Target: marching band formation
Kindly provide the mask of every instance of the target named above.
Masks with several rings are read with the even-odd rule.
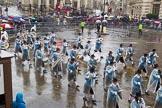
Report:
[[[77,74],[81,74],[80,63],[86,63],[87,67],[87,71],[85,75],[84,87],[83,94],[84,92],[83,101],[86,103],[90,99],[95,106],[96,102],[95,92],[93,88],[98,82],[99,73],[97,72],[98,66],[97,64],[101,62],[104,58],[101,56],[97,58],[96,53],[102,54],[102,44],[103,38],[99,35],[96,39],[95,45],[95,49],[96,50],[92,51],[91,41],[88,39],[84,46],[82,43],[83,39],[80,33],[76,41],[77,44],[72,46],[64,39],[62,42],[62,46],[57,46],[57,35],[53,32],[44,36],[43,39],[37,36],[36,32],[33,28],[32,30],[26,30],[25,32],[19,31],[15,40],[15,57],[22,60],[22,65],[26,67],[26,60],[29,67],[30,68],[36,67],[34,68],[43,75],[48,72],[45,65],[49,63],[53,76],[57,78],[62,78],[63,64],[63,60],[65,59],[65,55],[69,57],[68,62],[66,65],[66,70],[68,74],[68,87],[71,87],[71,83],[75,83],[75,88],[78,92],[80,87],[77,81]],[[130,108],[146,108],[144,99],[141,97],[145,94],[148,95],[151,93],[156,93],[157,95],[155,103],[154,108],[162,108],[162,85],[161,81],[162,77],[162,74],[156,61],[158,56],[155,48],[149,53],[144,53],[144,55],[140,57],[139,62],[138,68],[135,75],[132,77],[131,86],[130,96],[128,100],[130,104]],[[116,52],[116,56],[113,56],[113,52],[109,51],[107,56],[105,59],[105,64],[103,72],[103,79],[105,83],[104,88],[105,93],[107,96],[107,104],[108,108],[119,108],[119,100],[122,99],[122,90],[118,82],[117,76],[118,66],[119,61],[123,64],[123,69],[126,69],[130,61],[132,67],[135,65],[133,57],[135,52],[132,43],[125,49],[121,43]],[[149,66],[153,68],[150,76],[146,90],[144,91],[143,83],[143,79],[142,72],[144,73],[147,78],[149,72],[147,68]],[[8,36],[5,30],[2,33],[0,43],[1,48],[6,46],[6,44],[8,41]],[[89,60],[85,62],[85,56],[89,56]],[[83,50],[83,55],[78,54]],[[32,59],[35,62],[32,65]],[[70,47],[70,51],[68,51],[68,47]]]

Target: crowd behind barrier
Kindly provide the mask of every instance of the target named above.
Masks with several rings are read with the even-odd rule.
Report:
[[[58,28],[58,30],[62,28],[63,27],[67,28],[72,27],[79,27],[80,25],[80,21],[70,21],[66,23],[66,24],[62,22],[59,23],[59,24],[56,22],[42,22],[32,23],[22,24],[21,26],[9,29],[6,29],[8,33],[8,34],[13,35],[17,33],[19,29],[23,29],[24,30],[29,29],[30,31],[31,27],[34,27],[32,26],[36,25],[37,32],[49,32],[56,29],[57,30]],[[119,24],[111,22],[111,23],[108,22],[107,26],[106,24],[107,30],[112,29],[120,29],[120,31],[125,30],[138,29],[138,24],[133,24],[125,23]],[[162,28],[157,26],[149,26],[145,24],[143,24],[143,29],[152,31],[153,32],[162,32]],[[85,27],[89,29],[94,29],[96,28],[96,24],[90,23],[86,23],[86,26]]]

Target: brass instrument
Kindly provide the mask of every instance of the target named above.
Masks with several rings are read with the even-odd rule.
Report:
[[[5,43],[4,47],[3,45],[1,49],[5,50],[9,48],[9,46],[10,46],[8,42],[5,42]]]
[[[64,55],[62,55],[53,63],[52,64],[52,68],[54,68],[62,59]]]

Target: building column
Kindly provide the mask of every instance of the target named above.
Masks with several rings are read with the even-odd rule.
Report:
[[[162,2],[161,0],[160,6],[159,15],[159,19],[162,19]]]
[[[80,9],[80,0],[77,0],[77,9]]]

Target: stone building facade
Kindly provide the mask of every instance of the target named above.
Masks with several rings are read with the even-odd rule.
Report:
[[[133,18],[139,18],[146,17],[146,14],[151,13],[158,14],[160,19],[162,19],[162,0],[128,0],[127,3],[127,14],[131,15]]]

